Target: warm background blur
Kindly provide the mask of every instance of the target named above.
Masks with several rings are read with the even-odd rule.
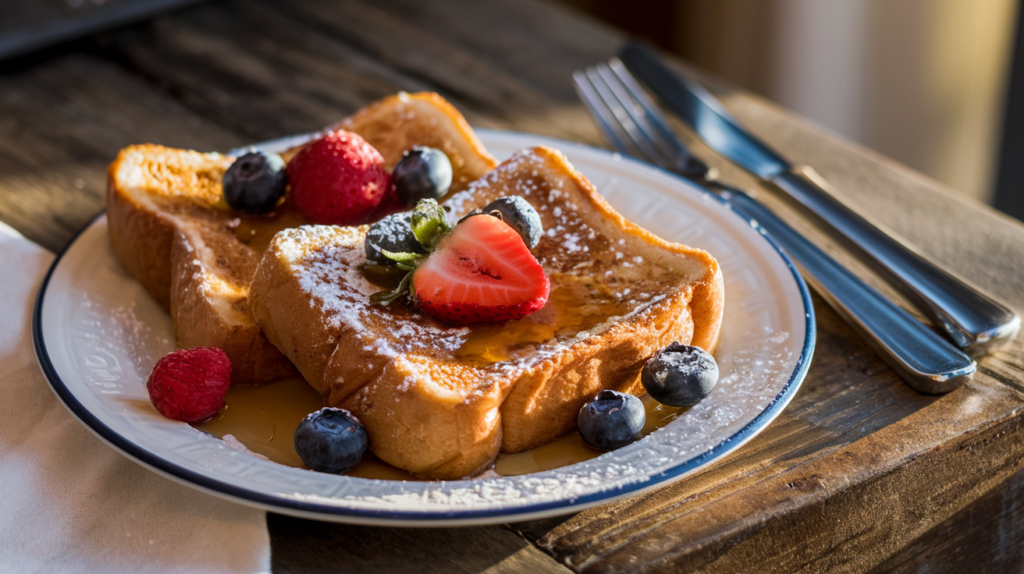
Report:
[[[1015,87],[1009,92],[1019,105],[1006,105],[1019,0],[551,0],[588,13],[626,31],[645,38],[737,86],[759,93],[839,134],[921,171],[960,193],[992,204],[1024,220],[1024,145],[1024,43],[1020,43]],[[120,25],[202,0],[0,0],[0,58],[26,53],[49,44]],[[1007,125],[1000,178],[1000,140]],[[524,40],[531,31],[522,30]]]
[[[959,192],[991,204],[994,189],[1003,111],[1017,11],[1017,0],[624,0],[560,0],[632,33],[641,36],[732,83],[760,94],[840,134],[925,173]]]

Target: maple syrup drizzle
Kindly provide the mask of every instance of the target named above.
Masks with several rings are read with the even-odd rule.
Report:
[[[552,286],[548,300],[541,309],[523,318],[498,324],[474,326],[464,342],[454,353],[455,358],[477,366],[484,366],[512,359],[518,352],[560,337],[572,336],[595,327],[613,317],[627,315],[632,308],[630,302],[614,294],[611,288],[591,277],[565,274],[552,274],[550,278]],[[370,283],[384,290],[396,289],[406,272],[390,266],[367,264],[362,267],[363,276]]]
[[[594,282],[592,278],[565,275],[551,277],[552,287],[547,303],[539,310],[523,318],[501,324],[475,326],[460,348],[455,351],[455,357],[482,366],[512,359],[518,351],[562,337],[572,336],[595,327],[613,317],[627,314],[630,310],[630,303],[614,295],[606,285]]]

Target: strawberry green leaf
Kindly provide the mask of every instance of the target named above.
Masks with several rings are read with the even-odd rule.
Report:
[[[411,280],[412,274],[410,271],[403,278],[399,284],[394,290],[377,292],[370,296],[371,303],[387,306],[388,304],[402,296],[407,290]]]
[[[432,251],[441,237],[451,231],[451,227],[448,223],[444,209],[433,199],[421,199],[414,208],[411,218],[411,225],[414,235],[421,245],[428,251]]]
[[[402,252],[393,252],[382,249],[379,251],[386,257],[398,263],[414,263],[426,257],[426,255],[422,254]]]

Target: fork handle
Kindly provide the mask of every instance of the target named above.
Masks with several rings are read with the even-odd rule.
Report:
[[[980,355],[1013,337],[1019,329],[1020,320],[1010,309],[928,262],[900,242],[884,232],[834,198],[825,188],[828,184],[810,167],[805,166],[775,175],[771,181],[823,224],[824,229],[899,290],[949,336],[956,345],[972,355]]]
[[[801,267],[808,282],[874,349],[911,387],[923,393],[934,394],[948,392],[963,384],[975,372],[976,364],[972,359],[880,294],[792,228],[762,204],[742,191],[729,188],[720,194],[736,212],[770,235]]]

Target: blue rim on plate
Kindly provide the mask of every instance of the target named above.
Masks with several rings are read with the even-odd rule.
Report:
[[[764,230],[758,230],[786,265],[798,288],[805,315],[805,337],[798,357],[788,380],[770,402],[747,424],[709,449],[678,464],[630,483],[576,497],[502,508],[460,508],[449,511],[418,511],[354,508],[279,497],[240,487],[181,466],[149,451],[118,433],[82,404],[61,378],[50,357],[43,335],[43,311],[52,277],[72,247],[103,215],[102,211],[80,230],[56,258],[44,278],[34,305],[32,326],[34,346],[39,363],[53,391],[73,415],[98,437],[134,460],[163,475],[216,495],[277,512],[316,519],[402,526],[441,526],[483,524],[529,520],[537,517],[574,512],[614,500],[662,485],[734,450],[752,438],[773,420],[792,399],[809,368],[816,338],[815,315],[808,288],[792,261]],[[530,136],[543,142],[556,142],[562,149],[575,148],[604,153],[618,161],[629,162],[648,169],[653,166],[600,149],[575,143]],[[494,130],[478,130],[481,135],[491,134],[495,137],[522,135]],[[713,195],[709,196],[749,224],[749,219],[730,209],[728,203]],[[656,171],[677,177],[655,167]],[[692,189],[693,184],[679,179]]]

